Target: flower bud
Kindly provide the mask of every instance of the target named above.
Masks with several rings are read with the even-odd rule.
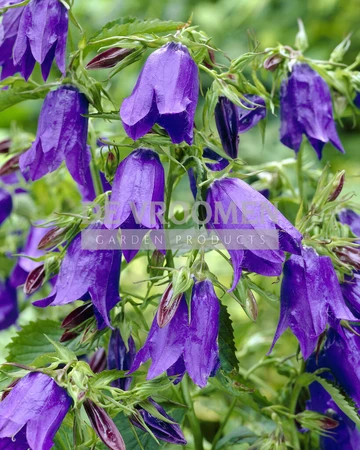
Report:
[[[60,338],[60,343],[62,343],[70,341],[78,337],[79,335],[77,332],[73,331],[65,331]]]
[[[112,419],[108,415],[105,410],[96,405],[95,403],[88,399],[84,400],[84,407],[87,414],[89,418],[91,424],[96,433],[101,440],[109,449],[114,450],[127,450],[123,439],[120,433]]]
[[[101,372],[105,370],[107,366],[107,362],[105,349],[101,347],[93,354],[89,361],[89,365],[93,372],[97,373]]]
[[[26,295],[30,295],[34,293],[35,291],[41,287],[44,282],[45,278],[45,268],[44,264],[42,264],[31,271],[27,277],[26,281],[25,282],[23,290]]]
[[[351,265],[355,270],[360,270],[360,248],[358,248],[347,246],[343,246],[345,247],[335,247],[334,252],[343,263]]]
[[[55,247],[55,246],[63,241],[67,228],[64,228],[54,227],[46,233],[40,241],[38,245],[38,249],[40,250],[44,250]]]
[[[9,139],[7,139],[0,142],[0,154],[7,154],[9,152],[11,145],[11,140]]]
[[[66,316],[61,325],[61,328],[68,330],[70,330],[78,327],[88,320],[94,316],[94,310],[91,301],[73,310],[71,313]]]
[[[275,54],[266,58],[263,64],[263,67],[267,70],[271,71],[272,72],[276,70],[281,62],[283,61],[283,57],[279,54]]]
[[[154,277],[162,275],[163,270],[159,269],[159,268],[163,267],[163,266],[165,259],[165,255],[158,250],[155,250],[152,255],[151,258],[150,263],[149,274],[151,278]]]
[[[128,48],[122,48],[114,47],[116,48],[111,48],[103,52],[96,56],[86,65],[86,69],[98,69],[111,68],[115,66],[116,64],[124,59],[134,51],[134,49]]]
[[[238,156],[239,137],[238,128],[238,107],[226,97],[220,96],[217,104],[215,108],[215,117],[216,125],[220,138],[223,149],[228,156],[234,159]]]
[[[336,177],[333,183],[333,189],[334,189],[330,195],[329,196],[327,201],[329,202],[334,201],[337,199],[341,192],[343,188],[345,179],[345,172],[343,169]]]
[[[173,288],[172,284],[169,284],[162,296],[157,313],[157,322],[160,328],[164,327],[171,321],[175,314],[179,306],[183,293],[178,294],[174,298],[173,292]]]
[[[3,164],[0,169],[0,176],[8,175],[19,170],[19,162],[21,154],[18,154],[12,157]]]

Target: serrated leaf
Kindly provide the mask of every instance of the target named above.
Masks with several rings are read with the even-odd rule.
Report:
[[[8,108],[16,104],[26,100],[40,99],[45,98],[46,94],[50,89],[45,86],[39,87],[34,83],[30,82],[26,82],[21,79],[14,78],[9,81],[9,80],[0,84],[0,111],[6,110]],[[1,86],[9,86],[9,89],[1,89]]]
[[[234,334],[233,330],[232,323],[230,316],[225,305],[221,304],[220,308],[219,327],[219,335],[218,339],[219,349],[219,356],[222,369],[226,372],[230,372],[234,369],[238,369],[238,361],[235,354],[236,350],[234,339]]]

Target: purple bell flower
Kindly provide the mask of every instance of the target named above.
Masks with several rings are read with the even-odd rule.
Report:
[[[28,374],[15,385],[5,399],[0,402],[0,448],[13,449],[48,450],[52,448],[54,444],[53,439],[62,422],[70,408],[72,401],[65,389],[57,385],[55,381],[45,374],[32,372]]]
[[[281,118],[280,139],[283,144],[292,149],[297,153],[299,152],[303,134],[305,134],[318,155],[321,160],[323,147],[327,142],[331,142],[333,146],[343,153],[345,152],[338,136],[333,116],[332,100],[330,90],[327,84],[318,73],[313,70],[309,65],[302,63],[296,63],[293,68],[289,77],[282,82],[280,93],[280,108]]]
[[[220,96],[215,108],[215,120],[222,146],[226,154],[233,159],[236,159],[238,155],[239,137],[239,122],[238,120],[239,108],[225,96]]]
[[[111,335],[108,349],[107,364],[109,370],[117,369],[115,370],[127,371],[131,368],[136,352],[136,348],[135,343],[131,335],[128,340],[128,346],[129,350],[127,350],[124,342],[118,329],[112,331]],[[121,389],[125,391],[129,389],[131,384],[132,378],[130,377],[126,377],[124,378],[120,378],[112,383],[112,386]]]
[[[21,16],[23,11],[23,7],[10,9],[4,13],[0,27],[0,67],[2,68],[0,80],[2,80],[13,75],[17,72],[21,71],[21,65],[16,65],[13,60],[13,49],[18,32]]]
[[[121,107],[120,114],[126,133],[135,141],[150,131],[156,122],[167,131],[173,143],[180,143],[184,141],[191,145],[193,141],[193,129],[195,112],[198,100],[199,88],[198,69],[187,48],[183,44],[171,42],[152,53],[147,60],[141,72],[131,96],[125,99]]]
[[[247,109],[240,107],[238,109],[238,129],[240,134],[244,133],[254,127],[258,122],[266,117],[266,105],[265,100],[261,97],[254,95],[245,95],[244,97],[249,101],[241,100],[243,105],[252,109]]]
[[[158,155],[152,150],[144,148],[139,148],[133,152],[120,163],[115,175],[109,207],[106,214],[105,220],[105,224],[110,230],[115,228],[144,230],[144,236],[149,229],[162,229],[162,223],[158,216],[163,209],[165,180],[164,171]],[[124,250],[124,257],[128,263],[137,254],[138,249]]]
[[[12,325],[16,323],[19,314],[18,309],[17,296],[16,289],[12,285],[9,280],[4,282],[0,281],[0,331],[8,328]]]
[[[343,209],[339,214],[339,221],[343,224],[348,225],[353,233],[360,238],[360,215],[359,215],[352,210],[348,209]]]
[[[29,150],[20,156],[20,169],[26,180],[36,181],[46,174],[55,171],[65,159],[68,169],[74,180],[79,184],[83,185],[87,182],[86,175],[91,159],[91,154],[87,145],[88,119],[82,116],[88,113],[88,102],[85,96],[72,86],[63,86],[54,91],[49,92],[46,97],[40,114],[36,139]]]
[[[109,317],[110,310],[120,301],[119,292],[119,287],[121,260],[121,250],[87,250],[82,248],[81,234],[78,234],[72,241],[68,248],[60,269],[54,288],[49,297],[32,303],[39,307],[55,306],[67,304],[77,300],[88,300],[90,295],[93,304],[99,330],[105,327],[105,325],[111,327]],[[87,228],[94,231],[104,229],[103,225],[96,223]]]
[[[185,369],[193,381],[201,387],[205,387],[208,378],[218,366],[218,345],[217,341],[219,328],[219,316],[220,306],[212,285],[213,284],[208,280],[195,283],[192,293],[191,308],[191,320],[189,324],[188,307],[184,296],[173,318],[166,326],[160,328],[155,316],[150,332],[144,345],[136,355],[130,373],[134,372],[148,359],[153,360],[148,372],[147,379],[155,378],[170,368],[170,375],[183,375]]]
[[[9,217],[12,211],[13,207],[12,197],[11,196],[9,192],[2,188],[0,188],[0,225]]]
[[[138,411],[147,426],[152,432],[156,438],[169,443],[177,445],[186,445],[187,442],[181,430],[180,426],[176,423],[169,423],[157,418],[141,407]],[[153,399],[149,398],[149,402],[155,407],[160,414],[170,421],[174,421],[174,419],[166,413],[166,411],[157,403]],[[142,430],[146,432],[146,429],[142,425],[136,418],[135,416],[130,417],[131,423]]]
[[[68,27],[68,14],[67,10],[63,4],[57,0],[32,0],[25,6],[17,9],[21,9],[21,15],[20,20],[17,26],[16,39],[13,45],[12,54],[13,64],[18,67],[21,67],[21,72],[26,81],[30,76],[37,61],[40,64],[43,78],[46,81],[50,71],[53,60],[55,59],[59,69],[64,76],[66,72],[66,46]]]
[[[343,283],[341,283],[341,290],[344,298],[350,310],[353,312],[354,316],[360,319],[360,272],[353,272],[352,276],[346,275]]]
[[[281,287],[281,295],[280,299],[281,305],[279,322],[270,351],[284,331],[289,327],[298,339],[303,357],[305,361],[315,349],[319,336],[325,331],[327,324],[333,325],[336,319],[357,320],[345,304],[337,277],[330,258],[326,256],[319,256],[313,248],[303,248],[302,256],[292,255],[284,266],[284,275]]]
[[[279,249],[274,249],[267,245],[259,249],[249,247],[245,249],[239,248],[228,250],[231,257],[234,270],[234,279],[231,291],[235,288],[241,276],[242,268],[266,276],[279,276],[282,271],[282,265],[285,259],[284,251],[300,254],[302,235],[266,198],[243,181],[238,179],[223,178],[213,182],[208,189],[207,200],[211,214],[211,218],[207,226],[216,230],[220,238],[224,240],[224,245],[228,246],[224,237],[226,231],[236,231],[247,230],[262,234],[267,230],[274,232],[279,231]]]
[[[356,95],[353,101],[355,106],[360,109],[360,92],[356,92]]]
[[[78,184],[78,186],[83,202],[92,202],[96,199],[96,194],[94,184],[92,178],[91,169],[89,165],[85,173],[85,180],[86,180],[85,184]],[[110,184],[107,180],[104,173],[100,171],[100,178],[102,186],[104,192],[110,191],[112,188]]]

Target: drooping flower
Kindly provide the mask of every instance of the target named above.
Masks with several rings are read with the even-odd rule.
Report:
[[[201,387],[205,386],[208,378],[218,366],[218,346],[217,342],[219,327],[219,314],[220,306],[212,285],[209,280],[195,283],[192,293],[190,324],[187,304],[184,296],[183,297],[173,318],[165,327],[160,328],[155,316],[150,332],[144,345],[136,355],[130,373],[134,372],[146,361],[151,358],[152,362],[148,372],[147,379],[151,379],[170,369],[172,375],[183,375],[179,372],[175,373],[174,366],[182,372],[186,370],[193,381]]]
[[[207,227],[215,230],[226,246],[231,257],[234,270],[234,280],[231,290],[235,289],[241,275],[242,268],[266,276],[279,276],[282,271],[282,265],[285,259],[284,251],[299,254],[302,237],[297,229],[260,193],[241,180],[233,178],[225,178],[214,181],[209,187],[207,197],[211,217]],[[256,236],[260,236],[257,245],[246,244],[244,240],[244,248],[236,245],[230,246],[226,236],[228,232],[238,232],[244,230],[253,231]],[[269,234],[262,246],[258,244],[264,240],[260,238],[267,230]],[[279,233],[279,242],[274,242],[272,234]],[[276,248],[277,243],[280,248]]]
[[[64,76],[66,72],[66,46],[68,27],[68,14],[67,10],[63,4],[57,0],[31,0],[27,5],[21,8],[21,16],[12,53],[13,62],[15,66],[20,66],[23,77],[27,80],[33,71],[36,62],[40,63],[43,78],[46,82],[53,61],[55,58],[58,68]]]
[[[2,188],[0,188],[0,225],[9,217],[12,211],[13,205],[11,194],[9,192]]]
[[[280,139],[283,144],[292,149],[297,153],[299,151],[302,139],[304,133],[317,153],[319,159],[321,159],[323,147],[327,142],[331,142],[333,146],[344,154],[344,150],[337,133],[333,115],[332,101],[330,90],[327,84],[318,73],[313,70],[308,64],[300,63],[296,63],[293,67],[292,71],[289,77],[282,82],[280,93],[280,108],[281,118]]]
[[[193,140],[193,129],[195,112],[198,100],[199,84],[198,69],[187,48],[183,44],[171,42],[165,45],[151,54],[146,62],[130,97],[125,99],[121,107],[120,114],[126,133],[135,141],[150,131],[156,122],[167,131],[173,143],[180,143],[184,141],[191,145]]]
[[[82,116],[88,113],[88,102],[85,96],[75,88],[67,85],[50,92],[46,95],[39,119],[37,136],[30,149],[20,156],[20,169],[26,179],[34,181],[40,179],[46,174],[54,171],[65,161],[68,169],[74,180],[79,184],[87,184],[86,175],[91,159],[91,154],[87,145],[88,119]]]
[[[52,448],[54,444],[53,439],[71,405],[72,401],[65,389],[57,385],[55,381],[45,374],[32,372],[28,374],[15,385],[5,399],[0,402],[0,448],[11,448],[11,442],[17,443],[14,449],[47,450]],[[25,447],[20,445],[25,442]],[[8,443],[9,447],[5,447]]]
[[[164,187],[165,183],[164,174],[164,170],[161,164],[159,157],[154,151],[144,148],[139,148],[133,152],[120,163],[115,175],[109,207],[106,213],[105,224],[109,229],[113,229],[118,228],[144,230],[144,236],[147,230],[152,229],[162,229],[162,223],[158,216],[162,210],[164,199]],[[129,262],[137,253],[139,249],[123,250],[126,261]]]
[[[360,237],[360,215],[359,215],[352,210],[348,209],[343,209],[339,214],[339,220],[341,223],[349,226],[351,230],[355,235]]]
[[[139,408],[137,412],[141,417],[147,426],[151,431],[157,439],[177,445],[186,445],[187,442],[181,430],[180,426],[176,423],[174,423],[174,419],[166,413],[166,411],[157,403],[153,399],[149,398],[148,400],[156,409],[160,414],[171,422],[166,422],[154,416],[147,411],[143,408]],[[141,423],[135,416],[130,416],[131,423],[146,432],[146,430]]]
[[[302,255],[292,255],[284,266],[284,276],[281,287],[281,305],[279,322],[270,351],[284,331],[289,327],[297,338],[299,342],[302,354],[305,360],[311,355],[315,348],[319,337],[325,330],[328,324],[333,325],[336,320],[357,320],[345,304],[337,277],[330,258],[326,256],[319,256],[313,248],[303,248]]]
[[[18,32],[19,24],[23,10],[22,6],[17,8],[13,8],[4,13],[0,27],[0,67],[2,68],[1,75],[1,80],[13,75],[17,72],[21,71],[21,65],[16,65],[13,60],[13,49]]]
[[[112,331],[109,343],[107,361],[107,366],[110,371],[114,369],[123,371],[127,371],[130,369],[133,362],[136,351],[135,343],[131,335],[128,340],[128,351],[118,329]],[[116,387],[123,390],[128,390],[130,387],[132,379],[131,377],[127,377],[123,378],[120,378],[112,383],[112,386]]]
[[[249,109],[241,107],[238,108],[238,122],[239,120],[238,129],[240,134],[245,133],[259,123],[259,121],[266,117],[266,105],[265,101],[262,97],[254,95],[245,95],[246,100],[241,100],[242,104]]]
[[[344,282],[340,285],[343,296],[349,308],[356,317],[360,320],[360,272],[355,272],[351,275],[345,275]]]
[[[18,310],[17,295],[16,290],[11,283],[9,279],[4,282],[0,281],[0,331],[8,328],[12,325],[16,323],[19,314]]]
[[[239,108],[226,97],[220,96],[215,108],[215,120],[222,146],[226,154],[233,159],[237,158],[238,154],[239,138],[239,122],[238,118],[239,112]]]
[[[92,301],[99,330],[103,328],[104,324],[110,327],[109,313],[112,308],[120,301],[119,292],[120,268],[121,264],[121,250],[88,250],[82,248],[81,234],[78,234],[72,241],[68,248],[60,269],[54,288],[49,297],[32,303],[37,307],[55,306],[67,304],[77,300],[89,300],[89,295]],[[88,230],[93,231],[94,234],[105,228],[102,224],[97,223],[90,226]]]

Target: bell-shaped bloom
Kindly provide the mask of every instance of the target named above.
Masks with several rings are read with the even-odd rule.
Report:
[[[12,211],[13,205],[12,198],[9,192],[2,188],[0,188],[0,225],[9,217]]]
[[[170,369],[171,375],[180,375],[186,370],[193,381],[201,387],[205,386],[208,378],[218,366],[218,345],[217,341],[219,328],[219,314],[220,306],[212,285],[208,279],[204,281],[195,283],[192,293],[191,306],[191,315],[189,319],[188,308],[185,297],[183,297],[173,318],[165,327],[160,328],[156,316],[153,323],[145,344],[136,356],[130,372],[131,373],[138,369],[148,359],[153,360],[148,372],[147,379],[151,379]]]
[[[50,450],[54,444],[53,439],[63,420],[70,408],[72,401],[65,389],[57,385],[55,381],[47,375],[40,373],[33,372],[28,374],[15,385],[5,399],[0,402],[0,448],[40,450]],[[18,445],[11,447],[11,442]]]
[[[124,100],[120,112],[120,116],[127,134],[135,141],[150,131],[156,122],[167,131],[173,143],[180,143],[184,141],[190,145],[193,141],[193,130],[195,113],[198,100],[199,86],[198,69],[187,48],[183,44],[171,42],[152,53],[147,60],[142,70],[131,96]]]
[[[16,323],[19,314],[18,310],[17,295],[16,289],[11,284],[10,280],[6,280],[5,282],[0,281],[0,331],[8,328],[12,325]]]
[[[360,319],[360,272],[356,271],[351,275],[346,275],[343,283],[341,283],[341,290],[344,298],[349,308],[358,319]]]
[[[165,178],[164,174],[164,170],[157,153],[149,149],[143,148],[139,148],[133,152],[120,163],[115,175],[110,202],[107,209],[105,219],[105,224],[110,230],[115,228],[144,230],[144,236],[149,229],[162,229],[162,222],[159,217],[163,211]],[[127,263],[137,254],[138,249],[129,250],[124,249],[123,253]]]
[[[2,80],[10,76],[13,76],[17,72],[21,71],[21,65],[16,65],[13,60],[13,48],[17,37],[20,20],[24,7],[19,7],[17,8],[13,8],[4,13],[0,27],[0,61],[1,75],[0,79]]]
[[[214,181],[208,188],[207,201],[211,215],[210,220],[207,224],[208,228],[215,229],[220,238],[226,246],[231,257],[234,270],[234,279],[231,291],[235,288],[241,276],[242,268],[266,276],[279,276],[282,271],[282,265],[285,259],[284,251],[299,254],[301,245],[302,235],[262,194],[255,190],[242,180],[233,178],[225,178]],[[251,241],[244,240],[243,247],[235,245],[230,246],[228,232],[232,235],[237,231],[241,232],[245,230],[259,238],[252,240],[258,243],[253,245]],[[274,237],[278,233],[279,237],[278,241],[274,243]],[[259,244],[264,240],[263,245]],[[265,239],[261,238],[265,234]],[[234,245],[236,240],[234,236]]]
[[[88,300],[90,295],[93,304],[99,330],[103,328],[104,324],[110,327],[109,315],[109,311],[120,301],[119,292],[120,268],[121,264],[121,250],[87,250],[82,248],[81,234],[78,234],[71,242],[63,259],[57,279],[54,288],[49,297],[32,303],[37,307],[55,306],[67,304],[77,300]],[[87,229],[95,234],[105,227],[102,225],[96,222]]]
[[[82,116],[88,113],[88,102],[85,96],[72,86],[63,86],[54,91],[49,92],[46,97],[40,114],[36,139],[29,150],[20,156],[20,169],[27,181],[34,181],[40,179],[46,174],[54,171],[65,161],[68,169],[74,180],[79,184],[86,184],[86,175],[91,159],[91,154],[87,145],[88,119]]]
[[[292,255],[284,266],[284,276],[282,281],[280,301],[281,305],[279,322],[270,351],[283,333],[289,326],[299,342],[302,354],[305,360],[311,355],[315,348],[319,337],[325,330],[328,324],[333,324],[337,319],[352,320],[357,320],[345,304],[337,277],[330,258],[326,256],[319,256],[313,248],[303,248],[302,256]]]
[[[137,411],[147,426],[151,431],[156,438],[169,443],[177,445],[186,445],[187,442],[181,430],[180,426],[176,423],[174,423],[174,419],[166,413],[166,411],[157,403],[153,399],[149,398],[149,402],[153,405],[160,414],[167,419],[173,423],[166,422],[154,416],[144,409],[140,407]],[[130,419],[132,424],[144,431],[147,431],[140,422],[135,416],[131,416]]]
[[[281,118],[280,139],[283,144],[292,149],[297,153],[299,151],[303,135],[306,135],[310,143],[317,153],[319,159],[321,159],[324,145],[329,142],[343,154],[344,150],[337,133],[333,115],[332,101],[330,90],[327,84],[318,73],[313,70],[308,64],[300,63],[296,63],[293,67],[292,71],[289,77],[282,82],[280,93],[280,108]]]
[[[237,158],[238,154],[239,139],[238,120],[238,107],[226,97],[220,96],[217,104],[215,108],[215,120],[222,146],[226,154],[233,159]]]
[[[58,67],[64,76],[66,72],[66,46],[68,27],[68,13],[66,8],[62,3],[57,0],[31,0],[26,6],[22,7],[20,20],[12,53],[13,62],[15,66],[20,66],[22,74],[27,81],[33,70],[36,62],[40,63],[43,79],[46,80],[49,74],[53,60],[55,59]]]
[[[351,230],[356,236],[360,237],[360,215],[359,215],[352,210],[348,209],[345,209],[340,212],[338,217],[339,221],[343,224],[348,225]]]
[[[266,117],[266,105],[265,100],[261,97],[254,95],[245,95],[246,100],[241,100],[242,104],[249,109],[241,107],[238,108],[238,130],[240,134],[245,133],[256,125],[258,124],[258,122]]]
[[[118,329],[114,329],[116,330],[112,331],[109,343],[107,361],[107,368],[110,370],[116,369],[122,371],[127,371],[131,368],[136,352],[136,348],[135,343],[131,335],[128,340],[128,350],[125,344]],[[123,378],[120,378],[112,383],[112,386],[116,387],[123,390],[128,390],[130,387],[132,379],[131,377],[127,377]]]

